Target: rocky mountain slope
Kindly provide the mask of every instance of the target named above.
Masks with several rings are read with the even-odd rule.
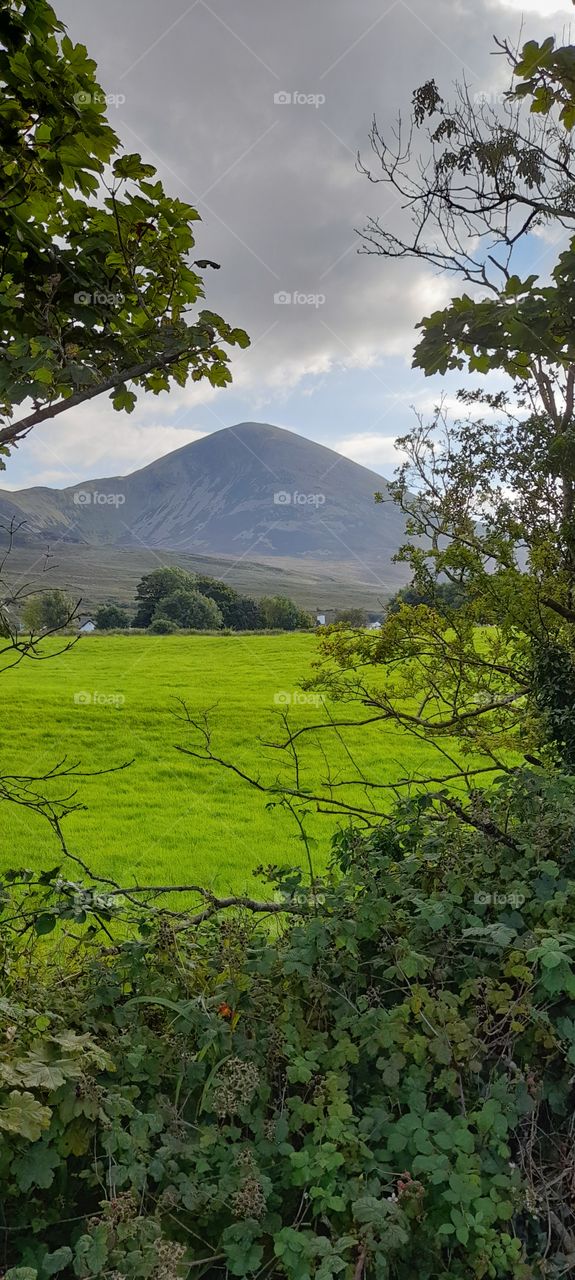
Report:
[[[0,490],[0,520],[26,521],[19,534],[20,542],[163,549],[197,554],[270,559],[290,557],[329,564],[370,565],[384,571],[405,534],[402,515],[392,503],[374,504],[374,491],[387,489],[381,476],[323,446],[283,429],[264,423],[242,423],[203,437],[127,476],[91,480],[60,490],[39,487],[15,492]]]

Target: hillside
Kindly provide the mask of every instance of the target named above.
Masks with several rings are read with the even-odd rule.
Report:
[[[186,553],[115,547],[91,547],[63,542],[54,545],[47,555],[31,544],[20,546],[17,541],[2,571],[2,579],[10,589],[25,584],[32,590],[41,590],[56,587],[65,589],[75,601],[81,601],[81,615],[90,615],[99,604],[112,600],[127,607],[133,603],[137,585],[141,577],[162,565],[178,565],[190,572],[224,579],[233,588],[252,597],[280,594],[294,599],[302,608],[324,612],[345,607],[358,607],[378,615],[386,598],[403,579],[396,573],[402,566],[393,566],[381,580],[378,571],[343,565],[324,566],[318,561],[289,559],[256,562],[246,558],[197,556]]]
[[[329,449],[289,431],[262,423],[243,423],[208,435],[126,476],[93,479],[59,490],[39,487],[13,492],[0,489],[0,521],[25,522],[18,535],[18,545],[91,547],[157,549],[173,552],[259,561],[314,561],[314,568],[336,566],[386,590],[403,578],[401,567],[390,568],[391,557],[404,537],[403,516],[393,504],[374,505],[374,491],[387,489],[382,477]]]

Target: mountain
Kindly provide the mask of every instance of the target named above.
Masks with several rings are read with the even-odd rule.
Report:
[[[382,506],[373,503],[376,489],[386,494],[387,486],[379,475],[323,446],[269,424],[249,422],[223,429],[185,446],[128,475],[91,480],[61,490],[39,487],[13,492],[0,489],[0,522],[25,521],[18,540],[37,545],[58,542],[84,547],[152,548],[214,556],[248,557],[257,561],[285,558],[351,566],[376,568],[383,573],[405,535],[402,513],[390,502]],[[396,566],[389,577],[397,583]]]

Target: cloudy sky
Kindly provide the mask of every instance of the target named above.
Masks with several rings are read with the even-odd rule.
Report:
[[[252,348],[233,357],[234,385],[224,391],[198,386],[159,397],[141,396],[132,416],[114,414],[105,398],[37,429],[10,462],[2,483],[13,489],[35,483],[64,486],[83,478],[126,473],[204,434],[247,419],[271,422],[335,448],[386,475],[394,468],[394,437],[409,427],[413,408],[431,409],[444,388],[452,394],[457,383],[426,379],[410,369],[416,321],[448,297],[445,282],[415,264],[359,255],[357,229],[373,214],[402,220],[386,188],[370,185],[355,168],[356,151],[368,152],[368,133],[373,113],[385,130],[401,108],[408,113],[412,88],[433,76],[444,89],[464,76],[474,93],[495,89],[504,68],[493,54],[493,35],[528,38],[563,32],[574,11],[569,0],[415,0],[150,0],[53,0],[73,39],[84,42],[98,63],[100,81],[111,98],[110,117],[126,148],[155,163],[168,191],[195,202],[204,221],[198,225],[197,253],[220,261],[222,271],[208,275],[208,305],[250,332]],[[552,261],[557,249],[551,244],[539,254],[541,272]],[[315,299],[287,304],[276,299],[286,293]]]

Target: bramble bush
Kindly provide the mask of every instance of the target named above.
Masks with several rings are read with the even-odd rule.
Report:
[[[275,898],[293,912],[273,927],[242,909],[204,919],[139,903],[101,883],[71,881],[66,870],[5,873],[1,883],[3,993],[0,1002],[0,1176],[4,1192],[0,1232],[5,1280],[177,1277],[181,1275],[399,1280],[483,1277],[560,1277],[575,1265],[573,1108],[575,1063],[574,780],[533,770],[520,771],[474,798],[468,821],[424,794],[403,802],[379,829],[337,835],[329,872],[309,889],[296,871],[269,867],[264,874]]]

